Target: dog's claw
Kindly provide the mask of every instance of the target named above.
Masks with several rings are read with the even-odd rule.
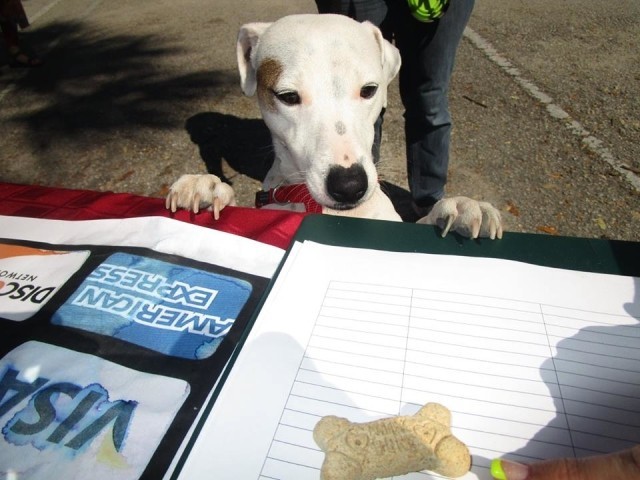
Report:
[[[443,238],[447,235],[455,220],[455,215],[449,214],[446,218],[446,222],[442,231],[441,235]]]
[[[482,229],[481,236],[488,237],[492,240],[496,238],[501,239],[503,234],[503,230],[501,218],[499,211],[486,202],[480,202],[480,206],[482,211]]]
[[[214,198],[212,206],[213,206],[213,215],[215,220],[218,220],[220,216],[221,205],[220,204],[220,200],[217,196],[216,198]]]
[[[171,211],[173,213],[177,212],[177,200],[175,195],[174,195],[170,192],[167,197],[165,203],[165,207]]]
[[[429,214],[418,221],[420,223],[436,225],[442,228],[442,237],[446,236],[450,231],[454,231],[461,235],[475,239],[479,237],[502,238],[502,224],[500,212],[487,202],[481,202],[465,197],[452,197],[443,199],[436,203]]]
[[[199,213],[200,203],[200,195],[197,193],[195,193],[192,203],[192,210],[194,214],[195,214]]]
[[[214,175],[204,174],[206,175],[183,175],[172,185],[165,201],[165,207],[175,213],[179,207],[192,211],[197,214],[204,208],[211,210],[215,219],[219,219],[221,210],[229,205],[235,205],[235,198],[233,190],[229,185],[222,183],[220,179]]]

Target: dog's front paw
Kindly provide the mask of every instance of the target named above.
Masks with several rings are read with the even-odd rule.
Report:
[[[417,223],[421,223],[440,226],[443,238],[451,230],[464,236],[474,238],[485,237],[502,239],[503,230],[500,212],[489,203],[477,201],[467,197],[460,196],[445,198],[437,202],[428,215],[420,219]]]
[[[229,205],[235,205],[235,196],[232,187],[227,184],[222,182],[219,177],[209,174],[202,175],[183,175],[171,186],[165,202],[166,208],[174,212],[179,208],[190,210],[197,214],[202,209],[208,209],[212,211],[215,219],[219,219],[220,210]]]

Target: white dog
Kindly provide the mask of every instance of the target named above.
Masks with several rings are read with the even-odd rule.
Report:
[[[401,60],[398,50],[383,38],[378,28],[368,22],[358,23],[344,15],[290,15],[272,23],[251,23],[241,27],[237,42],[237,55],[242,91],[250,96],[256,93],[263,118],[272,136],[275,160],[263,183],[264,197],[260,204],[336,215],[401,221],[389,198],[381,191],[372,155],[374,123],[387,101],[387,87],[399,71]],[[451,229],[467,236],[502,237],[502,226],[499,212],[490,204],[463,197],[441,199],[419,223],[438,224],[443,228],[443,236]],[[213,175],[184,175],[173,184],[166,199],[167,209],[187,208],[196,212],[202,208],[213,209],[216,219],[224,206],[236,204],[232,188]]]

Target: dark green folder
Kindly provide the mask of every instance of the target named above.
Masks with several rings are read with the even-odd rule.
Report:
[[[322,215],[312,215],[305,218],[295,236],[298,241],[310,240],[330,245],[402,252],[418,252],[436,254],[498,258],[525,262],[544,266],[575,270],[640,277],[640,242],[631,242],[506,232],[501,240],[480,239],[474,240],[451,234],[444,238],[440,237],[440,231],[437,227],[407,223],[377,221]]]
[[[309,215],[304,219],[293,240],[303,242],[307,240],[329,245],[401,252],[417,252],[435,254],[498,258],[557,268],[640,277],[640,242],[631,242],[506,232],[501,240],[480,239],[474,240],[451,234],[442,239],[438,227],[408,223],[381,221],[323,215]],[[230,360],[229,366],[223,374],[210,402],[204,409],[204,414],[171,476],[172,480],[177,477],[207,416],[213,407],[219,393],[280,271],[288,256],[287,252]]]

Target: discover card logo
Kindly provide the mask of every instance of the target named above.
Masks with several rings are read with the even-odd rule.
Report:
[[[89,251],[61,251],[47,250],[18,245],[0,243],[0,318],[16,321],[24,321],[36,314],[71,276],[78,270],[89,256]]]
[[[77,328],[121,339],[168,355],[191,359],[206,358],[213,354],[233,324],[249,297],[252,287],[247,281],[131,254],[117,253],[112,255],[92,272],[52,318],[54,324]]]

